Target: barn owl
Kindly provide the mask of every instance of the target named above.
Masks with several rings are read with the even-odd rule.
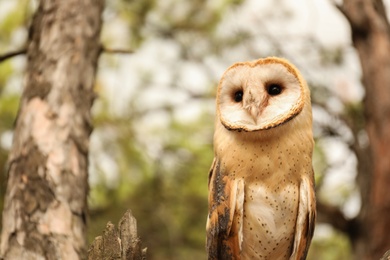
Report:
[[[305,259],[313,235],[316,213],[312,159],[313,146],[311,102],[309,88],[297,68],[285,59],[271,57],[254,61],[233,64],[223,75],[218,86],[217,97],[217,112],[214,137],[214,152],[215,156],[209,175],[209,210],[207,222],[207,243],[208,259],[228,260],[261,259],[283,259],[298,260]]]

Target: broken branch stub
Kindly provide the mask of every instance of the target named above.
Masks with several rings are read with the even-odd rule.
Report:
[[[119,222],[117,229],[111,222],[108,222],[102,236],[96,237],[91,246],[88,252],[88,260],[112,260],[116,259],[121,260],[146,260],[146,248],[142,249],[141,245],[141,241],[137,234],[137,224],[136,220],[132,214],[128,209]]]

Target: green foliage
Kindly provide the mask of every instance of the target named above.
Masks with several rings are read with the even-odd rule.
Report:
[[[0,95],[1,95],[4,89],[6,83],[9,77],[12,75],[13,71],[13,67],[10,61],[5,61],[2,63],[0,63]]]
[[[196,121],[190,124],[184,124],[173,121],[165,130],[159,129],[159,133],[165,141],[159,155],[155,158],[145,157],[145,149],[136,139],[135,134],[132,130],[130,117],[113,119],[108,117],[104,120],[107,109],[103,109],[95,118],[96,129],[105,128],[109,125],[115,129],[116,134],[111,135],[114,139],[108,139],[104,144],[105,149],[114,156],[118,166],[119,175],[115,187],[107,188],[105,174],[101,174],[100,182],[92,187],[90,196],[92,226],[89,236],[91,240],[100,233],[108,219],[114,222],[120,218],[126,208],[131,208],[138,221],[139,231],[145,246],[150,249],[149,253],[152,259],[188,259],[205,258],[204,244],[207,209],[207,189],[208,173],[213,157],[213,152],[211,144],[211,129],[213,125],[213,119],[206,114]]]
[[[33,10],[30,4],[30,0],[15,0],[10,10],[5,17],[1,17],[0,22],[0,52],[5,48],[2,47],[9,47],[11,38],[13,33],[18,29],[24,28],[27,24],[31,17]],[[3,4],[0,0],[0,7],[2,3]]]
[[[1,110],[0,117],[0,131],[3,132],[8,130],[12,130],[14,121],[15,121],[16,116],[19,103],[20,96],[18,95],[8,95],[10,96],[5,96],[0,98],[0,112]]]
[[[352,103],[346,104],[345,109],[346,119],[347,117],[351,125],[352,124],[354,129],[357,129],[354,131],[359,131],[364,129],[365,122],[364,117],[363,108],[363,104],[360,102],[355,102],[357,103]]]
[[[309,260],[313,259],[313,260],[317,259],[326,260],[337,260],[341,259],[346,260],[352,259],[351,251],[351,247],[350,243],[348,239],[345,235],[338,232],[331,232],[330,236],[328,236],[313,240],[307,259]]]
[[[326,66],[330,66],[341,65],[344,61],[344,51],[341,46],[336,48],[322,48],[321,53],[322,64]]]

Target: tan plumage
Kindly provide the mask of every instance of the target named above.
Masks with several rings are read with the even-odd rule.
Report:
[[[306,83],[296,68],[286,60],[272,57],[251,62],[236,63],[227,69],[219,83],[217,95],[217,113],[214,138],[214,149],[215,157],[209,174],[209,211],[207,223],[207,243],[208,259],[228,260],[233,259],[305,259],[313,234],[315,218],[315,201],[312,164],[313,139],[310,94]]]

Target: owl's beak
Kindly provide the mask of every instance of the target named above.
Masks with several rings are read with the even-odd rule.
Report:
[[[261,97],[263,97],[263,95],[259,87],[249,87],[244,95],[244,107],[252,118],[255,124],[256,123],[257,124],[260,115],[263,107],[264,107],[265,99]]]
[[[255,123],[257,123],[258,116],[259,116],[261,111],[260,110],[258,106],[254,104],[252,104],[246,107],[246,108],[252,118]]]

